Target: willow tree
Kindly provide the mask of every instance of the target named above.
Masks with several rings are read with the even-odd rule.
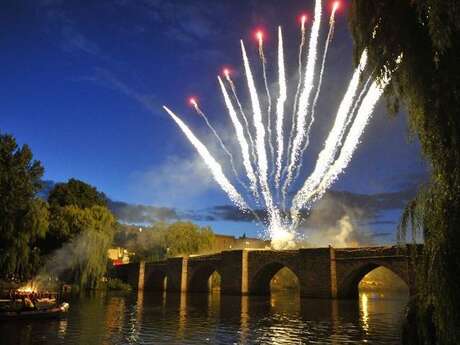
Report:
[[[50,208],[50,221],[48,234],[41,248],[48,253],[48,260],[44,272],[59,277],[64,280],[78,285],[82,288],[95,288],[106,271],[107,263],[107,251],[112,244],[116,223],[115,218],[106,205],[106,197],[94,187],[84,182],[74,179],[70,179],[65,183],[58,183],[49,194],[48,201]]]
[[[420,140],[423,154],[431,164],[431,181],[409,206],[402,222],[401,234],[404,238],[408,228],[421,233],[425,244],[423,254],[418,257],[417,283],[419,291],[416,310],[418,323],[419,343],[460,344],[460,122],[460,5],[457,0],[354,0],[351,7],[350,24],[355,44],[354,48],[356,58],[364,48],[368,48],[369,62],[376,78],[383,78],[387,70],[394,71],[391,82],[386,91],[386,97],[390,111],[397,112],[400,103],[407,109],[410,127]],[[435,326],[430,331],[429,323]],[[403,59],[397,64],[399,55]]]
[[[46,263],[42,272],[41,272],[45,278],[49,275],[58,277],[68,282],[78,285],[82,288],[96,288],[106,271],[107,265],[107,252],[112,243],[115,226],[115,218],[108,209],[102,206],[93,206],[89,208],[80,208],[73,205],[61,207],[60,212],[63,226],[69,229],[70,236],[64,244],[57,250],[53,252]]]

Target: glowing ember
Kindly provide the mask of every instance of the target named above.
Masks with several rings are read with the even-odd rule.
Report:
[[[301,15],[300,19],[302,27],[303,26],[304,26],[307,20],[307,15],[303,14],[305,15]]]
[[[195,97],[191,97],[190,99],[189,97],[189,104],[195,107],[198,105],[197,102],[196,98]]]
[[[33,293],[38,291],[38,289],[37,285],[33,282],[26,283],[28,284],[17,289],[17,292],[22,293]]]
[[[263,36],[264,36],[262,31],[260,30],[259,30],[255,33],[255,37],[256,37],[258,41],[262,41],[263,40]]]
[[[334,12],[340,8],[340,3],[341,2],[337,1],[333,3],[333,7],[332,11]]]

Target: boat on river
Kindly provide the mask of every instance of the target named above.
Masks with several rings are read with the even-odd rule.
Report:
[[[0,311],[0,321],[14,320],[35,319],[43,319],[58,318],[66,314],[70,308],[69,304],[64,302],[57,306],[49,308],[42,309],[26,310],[8,310]]]

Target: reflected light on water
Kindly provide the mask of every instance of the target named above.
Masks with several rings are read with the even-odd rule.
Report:
[[[361,293],[360,296],[361,319],[364,331],[367,333],[369,332],[369,309],[368,297],[366,293]]]
[[[214,291],[208,294],[208,317],[214,318],[219,316],[220,310],[220,294],[221,293]]]
[[[270,304],[272,313],[277,314],[281,314],[298,315],[300,311],[300,295],[296,292],[273,292],[270,297]]]
[[[106,315],[105,322],[107,329],[111,332],[115,332],[120,331],[123,327],[123,323],[125,314],[125,310],[126,306],[125,303],[125,299],[121,297],[111,297],[109,300],[106,311]]]
[[[63,320],[59,320],[58,333],[58,334],[60,338],[64,338],[66,334],[67,330],[67,325],[68,323],[66,319],[61,319]]]
[[[297,291],[276,291],[271,293],[270,300],[270,312],[271,318],[270,325],[266,328],[262,329],[265,337],[269,342],[271,344],[291,344],[296,342],[294,339],[299,336],[299,331],[302,327],[299,317],[300,317],[300,297]]]
[[[340,338],[338,335],[340,326],[339,323],[339,316],[338,301],[335,299],[331,301],[331,315],[332,329],[331,340],[333,345],[338,345],[340,342]]]
[[[249,300],[248,296],[242,296],[241,301],[241,306],[240,327],[240,342],[241,344],[245,344],[249,331]]]
[[[272,308],[275,308],[276,306],[276,298],[272,296],[271,296],[270,300],[270,304]]]
[[[138,290],[137,297],[136,309],[137,313],[137,322],[139,326],[142,322],[142,318],[144,303],[144,291],[142,290]]]
[[[87,297],[71,300],[72,307],[65,319],[55,321],[13,325],[0,321],[0,333],[3,335],[1,345],[42,345],[80,344],[89,345],[166,344],[202,345],[203,343],[218,344],[258,344],[262,345],[283,344],[346,344],[351,345],[363,343],[393,345],[400,344],[400,332],[401,318],[408,297],[373,298],[379,296],[367,293],[360,293],[359,301],[325,300],[300,298],[299,293],[293,294],[274,293],[271,297],[247,296],[230,296],[215,294],[203,294],[155,293],[146,291],[123,295],[112,294]]]
[[[180,293],[179,308],[179,316],[178,323],[179,323],[177,331],[177,335],[179,339],[183,338],[187,323],[187,294],[185,293]],[[164,298],[164,301],[166,301],[166,298]]]

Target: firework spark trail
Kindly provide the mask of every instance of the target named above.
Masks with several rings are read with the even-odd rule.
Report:
[[[190,101],[194,108],[197,113],[203,118],[210,130],[211,130],[218,141],[222,149],[227,155],[229,158],[231,167],[235,177],[240,184],[246,189],[248,189],[248,188],[245,183],[241,180],[235,166],[233,156],[232,154],[226,146],[217,132],[213,126],[212,126],[204,112],[201,109],[198,104],[196,100],[192,98]]]
[[[384,81],[381,85],[375,80],[371,85],[359,108],[355,119],[346,138],[342,149],[338,158],[328,170],[321,180],[320,184],[313,190],[304,187],[298,192],[294,198],[291,213],[293,215],[294,227],[298,224],[298,218],[300,210],[307,205],[310,207],[313,202],[323,196],[331,184],[335,182],[339,175],[347,167],[358,144],[365,127],[372,116],[376,104],[383,93],[385,87],[389,81]]]
[[[267,68],[263,48],[263,34],[258,32],[259,44],[259,52],[268,104],[267,119],[264,118],[266,109],[265,99],[260,99],[243,40],[240,43],[252,110],[252,119],[245,113],[227,69],[223,72],[229,85],[225,85],[224,77],[219,75],[218,80],[230,118],[233,124],[242,154],[243,168],[250,184],[250,191],[260,194],[260,202],[266,210],[264,214],[265,232],[271,239],[273,247],[279,249],[292,248],[296,235],[296,229],[300,222],[300,211],[311,208],[313,203],[321,197],[348,165],[377,103],[390,79],[392,71],[385,71],[387,80],[374,83],[370,76],[365,83],[361,82],[361,78],[367,68],[367,50],[363,51],[359,65],[355,70],[341,101],[332,127],[319,154],[313,172],[304,182],[301,189],[291,198],[287,199],[287,194],[300,169],[299,162],[310,141],[310,131],[314,123],[317,105],[321,90],[328,52],[335,29],[335,18],[338,2],[334,4],[329,20],[329,30],[322,54],[318,51],[322,12],[322,0],[315,0],[314,19],[307,49],[305,49],[306,41],[305,26],[306,16],[302,17],[301,36],[299,51],[299,78],[292,111],[292,123],[288,139],[283,124],[286,116],[285,109],[288,95],[282,29],[278,27],[278,88],[273,111],[275,117],[271,118],[272,102],[267,76]],[[224,174],[222,167],[182,121],[166,107],[164,108],[181,129],[204,160],[216,181],[238,207],[246,212],[252,212],[254,219],[261,220],[243,197],[251,195],[240,194]],[[209,122],[207,118],[195,102],[195,109],[202,117],[230,158],[235,175],[241,183],[233,163],[233,157]],[[272,181],[277,193],[276,199],[272,194]],[[273,140],[271,124],[273,119]],[[397,64],[402,59],[402,55],[397,60]],[[261,110],[261,103],[265,109]]]
[[[224,72],[226,79],[229,84],[233,94],[233,96],[238,106],[241,115],[245,124],[245,126],[250,144],[251,153],[254,161],[255,163],[257,160],[257,156],[255,150],[254,140],[252,135],[251,132],[248,120],[242,105],[237,94],[235,85],[233,81],[230,76],[230,72],[226,69]]]
[[[305,29],[306,17],[304,14],[301,19],[301,42],[299,47],[298,62],[298,81],[296,93],[294,99],[294,103],[293,107],[291,129],[290,128],[289,140],[286,154],[287,156],[287,162],[289,162],[291,155],[292,143],[295,131],[296,125],[296,115],[298,100],[300,94],[302,83],[302,68],[303,64],[302,61],[302,57],[306,39],[306,31]],[[287,165],[283,170],[283,175],[287,170]],[[284,209],[285,199],[283,196],[283,207]]]
[[[304,141],[306,130],[305,126],[308,112],[310,107],[310,96],[314,86],[314,80],[317,57],[317,48],[321,21],[322,13],[322,0],[316,0],[315,7],[315,13],[309,44],[306,69],[304,75],[304,85],[299,98],[296,122],[296,133],[293,141],[290,160],[288,164],[287,175],[283,187],[282,194],[284,200],[286,197],[287,191],[292,180],[294,169],[299,159],[300,150]]]
[[[267,111],[267,139],[270,151],[270,161],[273,162],[274,160],[274,149],[272,141],[271,114],[272,103],[271,96],[269,88],[266,67],[266,60],[263,47],[263,34],[260,30],[258,33],[257,31],[258,46],[260,61],[261,61],[263,77],[265,89],[267,97],[267,104],[268,102]]]
[[[275,184],[277,189],[279,189],[280,180],[282,167],[282,162],[284,147],[283,125],[284,119],[284,108],[287,97],[287,86],[285,68],[284,54],[283,47],[283,39],[281,25],[278,29],[278,59],[279,81],[279,97],[277,103],[277,107],[276,112],[277,116],[276,121],[277,147],[276,171],[275,178]]]
[[[312,107],[311,118],[306,132],[306,136],[305,143],[301,151],[300,156],[302,158],[310,142],[310,134],[312,126],[315,120],[315,116],[316,108],[320,93],[324,74],[328,52],[330,44],[333,38],[335,26],[335,15],[337,10],[339,6],[339,2],[335,2],[332,10],[329,22],[329,29],[325,44],[321,65],[319,76],[318,84],[315,96],[313,102]],[[294,180],[298,179],[302,166],[302,162],[300,162],[296,169],[296,174]]]
[[[314,169],[312,173],[305,182],[301,190],[298,194],[307,195],[316,188],[332,163],[334,159],[346,129],[346,124],[350,116],[350,110],[352,109],[354,100],[359,86],[361,75],[367,64],[367,52],[366,50],[362,53],[359,65],[355,70],[338,110],[334,124],[326,140],[324,148],[319,155]]]
[[[236,189],[226,177],[221,166],[214,158],[205,146],[193,133],[181,119],[173,113],[170,109],[163,105],[164,110],[170,115],[186,136],[202,158],[210,170],[215,180],[219,185],[227,194],[232,202],[243,211],[250,211],[250,208]]]
[[[355,103],[351,111],[350,111],[348,119],[345,125],[345,128],[348,128],[350,124],[353,120],[354,119],[353,114],[355,114],[358,108],[362,102],[363,98],[366,94],[368,90],[370,84],[372,80],[372,76],[370,76],[366,81],[364,84],[362,89],[360,93],[356,99]],[[343,135],[338,144],[340,148],[343,144]]]
[[[257,178],[252,167],[250,155],[249,146],[244,134],[244,130],[242,125],[238,117],[235,109],[225,86],[219,75],[218,79],[224,99],[227,108],[233,125],[235,130],[237,139],[240,145],[241,150],[243,159],[243,164],[246,170],[247,176],[250,182],[250,189],[254,195],[257,200],[258,194],[257,188],[258,184]]]
[[[281,224],[279,211],[274,204],[268,182],[268,167],[267,154],[265,146],[265,129],[263,123],[259,99],[253,76],[243,41],[241,40],[241,47],[246,77],[251,100],[254,118],[254,124],[256,132],[256,149],[258,160],[259,184],[260,182],[263,197],[269,214],[269,223],[274,224],[275,227]]]

